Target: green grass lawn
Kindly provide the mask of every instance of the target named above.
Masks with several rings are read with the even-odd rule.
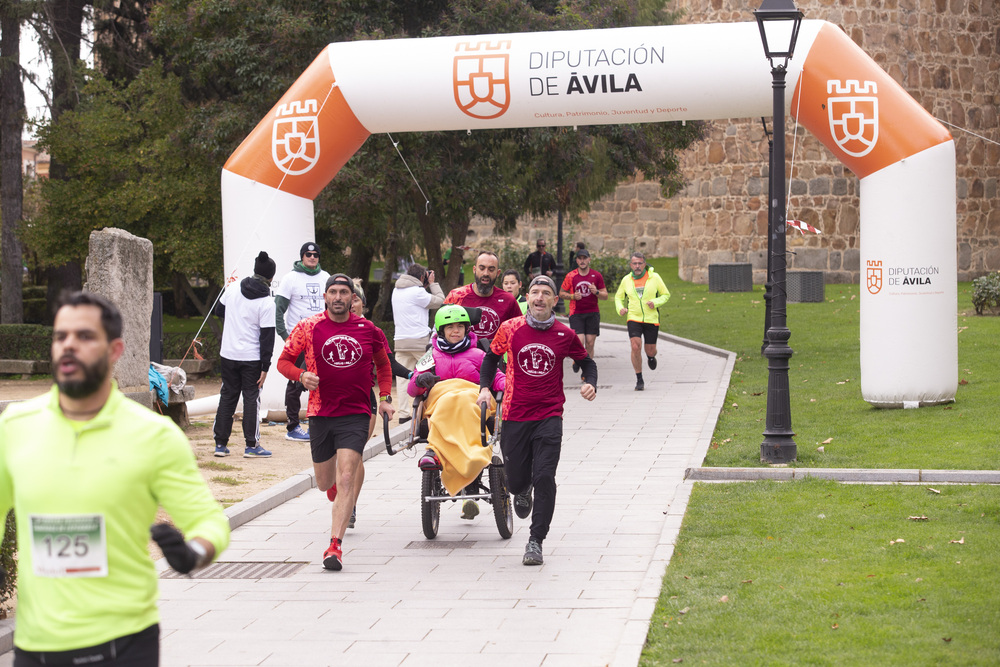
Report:
[[[959,283],[959,390],[954,404],[910,410],[875,409],[861,398],[859,350],[859,287],[855,285],[825,285],[825,303],[788,303],[788,325],[792,332],[789,380],[793,429],[798,447],[798,467],[833,467],[952,469],[1000,469],[1000,450],[997,446],[996,405],[1000,395],[996,370],[1000,362],[1000,318],[976,316],[971,305],[971,283]],[[677,277],[677,259],[651,260],[673,295],[661,313],[661,331],[736,352],[737,359],[726,400],[705,464],[711,466],[758,466],[766,406],[767,362],[760,354],[764,316],[763,288],[757,285],[750,293],[709,293],[708,286],[682,282]],[[603,322],[625,323],[614,310],[613,297],[619,277],[607,281],[613,298],[601,304]]]
[[[649,631],[640,666],[683,664],[712,665],[995,665],[1000,663],[1000,612],[995,585],[1000,539],[1000,489],[988,486],[890,486],[844,485],[821,480],[695,485]]]

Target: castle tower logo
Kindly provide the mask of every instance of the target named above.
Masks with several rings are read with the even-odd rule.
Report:
[[[511,46],[510,40],[499,40],[494,44],[487,41],[457,43],[453,66],[453,89],[456,103],[463,113],[473,118],[485,120],[502,116],[510,106],[509,50]]]
[[[882,261],[868,260],[867,265],[866,285],[869,292],[874,295],[878,293],[882,287]]]
[[[827,80],[827,107],[831,134],[838,147],[850,156],[858,158],[863,157],[872,151],[877,143],[879,134],[877,84],[873,81],[860,82],[856,80],[847,80],[845,84],[838,80]]]
[[[272,132],[272,158],[276,166],[286,174],[294,176],[303,174],[311,170],[319,160],[320,152],[320,144],[318,131],[317,102],[314,98],[303,102],[296,101],[278,106]]]

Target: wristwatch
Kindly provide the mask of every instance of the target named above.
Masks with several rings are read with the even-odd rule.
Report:
[[[392,399],[391,395],[382,395],[384,396],[380,396],[380,401],[383,402],[392,403]]]
[[[207,564],[209,559],[207,550],[203,545],[195,540],[191,540],[187,542],[188,547],[196,554],[197,560],[194,569],[197,569]]]

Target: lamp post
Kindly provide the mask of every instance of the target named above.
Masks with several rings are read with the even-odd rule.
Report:
[[[764,355],[768,342],[767,333],[771,326],[772,268],[771,256],[772,252],[771,234],[772,224],[772,208],[771,203],[773,198],[772,187],[774,180],[772,176],[774,168],[773,135],[769,133],[764,118],[762,117],[762,126],[768,142],[768,180],[767,203],[767,235],[766,258],[765,291],[764,295],[765,305],[765,314],[764,331],[760,354]]]
[[[761,445],[761,460],[770,463],[784,463],[795,460],[797,451],[791,426],[789,382],[789,360],[793,352],[788,343],[791,333],[786,324],[786,232],[785,181],[785,118],[784,105],[785,77],[788,60],[792,57],[803,13],[795,7],[793,0],[764,0],[754,13],[760,32],[765,53],[771,65],[773,97],[773,156],[769,192],[770,197],[769,234],[770,249],[771,315],[764,355],[768,360],[768,385],[764,440]]]

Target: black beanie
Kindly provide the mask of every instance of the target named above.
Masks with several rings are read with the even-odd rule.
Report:
[[[320,252],[318,247],[315,243],[311,242],[307,242],[301,246],[299,255],[300,259],[304,256],[306,252],[314,252],[318,254]]]
[[[265,251],[261,251],[255,260],[254,267],[254,273],[263,277],[268,280],[270,280],[274,277],[276,269],[276,263],[268,255]]]

